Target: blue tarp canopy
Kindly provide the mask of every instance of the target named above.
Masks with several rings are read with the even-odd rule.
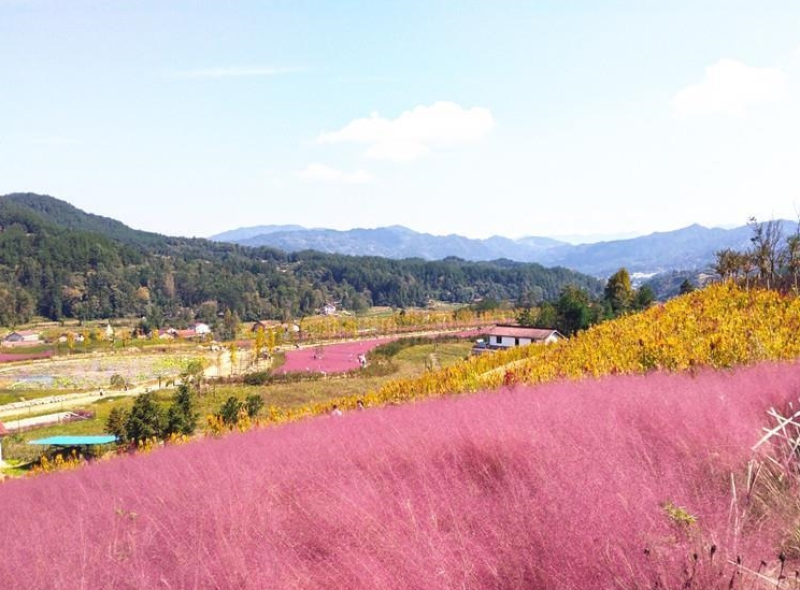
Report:
[[[86,446],[106,444],[112,443],[116,441],[115,435],[101,435],[71,436],[63,435],[61,436],[55,436],[31,441],[27,444],[36,445],[63,446],[65,447],[72,446]]]

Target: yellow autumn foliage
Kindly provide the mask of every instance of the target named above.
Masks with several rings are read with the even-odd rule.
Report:
[[[427,396],[495,388],[512,383],[541,383],[560,378],[597,377],[614,374],[642,373],[653,370],[681,371],[703,366],[723,368],[765,360],[786,360],[800,357],[800,298],[762,289],[746,290],[728,282],[719,283],[640,312],[597,325],[565,341],[550,345],[535,345],[479,356],[436,373],[429,373],[415,379],[390,382],[376,392],[375,396],[383,402],[409,400]]]

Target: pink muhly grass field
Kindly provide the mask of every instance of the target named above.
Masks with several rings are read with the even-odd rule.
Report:
[[[285,353],[286,362],[275,372],[279,373],[304,372],[341,373],[360,368],[358,354],[365,354],[377,347],[388,342],[402,338],[402,336],[393,336],[378,339],[363,340],[322,346],[320,355],[317,347],[311,346],[293,350],[289,350]],[[465,330],[453,333],[434,334],[430,336],[445,335],[467,338],[476,336],[481,332],[478,330]]]
[[[34,360],[44,359],[53,356],[53,350],[43,351],[44,352],[13,354],[15,353],[0,353],[0,363]]]
[[[78,470],[0,484],[0,580],[3,588],[91,589],[102,588],[423,588],[522,588],[591,590],[603,588],[679,588],[691,577],[693,589],[728,588],[737,555],[754,570],[763,558],[774,568],[783,521],[768,513],[742,528],[732,516],[742,508],[731,503],[731,472],[743,489],[742,477],[771,405],[780,408],[799,395],[800,365],[766,364],[733,372],[618,377],[552,384],[350,413],[194,443],[89,466]],[[675,523],[662,506],[669,501],[697,518],[697,525]]]
[[[397,338],[383,338],[328,345],[321,347],[321,356],[318,352],[317,347],[309,347],[286,351],[286,362],[278,369],[277,373],[302,372],[315,372],[338,373],[360,368],[358,354],[365,354],[378,346]]]

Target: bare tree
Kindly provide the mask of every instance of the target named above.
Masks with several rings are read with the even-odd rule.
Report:
[[[723,279],[735,278],[738,268],[739,262],[738,264],[739,253],[729,248],[715,252],[715,262],[713,266],[713,271]]]
[[[779,266],[779,246],[782,239],[782,226],[779,220],[772,220],[765,222],[758,222],[755,217],[751,217],[749,223],[754,231],[751,240],[753,246],[750,254],[759,274],[759,280],[769,288],[773,285],[776,272]]]
[[[786,238],[786,246],[782,255],[782,263],[792,280],[792,288],[796,293],[798,290],[798,275],[800,275],[800,215],[794,233]]]

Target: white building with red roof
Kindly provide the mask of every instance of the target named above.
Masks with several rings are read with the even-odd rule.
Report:
[[[484,332],[488,340],[479,341],[473,352],[479,353],[488,350],[506,349],[519,346],[524,346],[532,344],[550,344],[566,338],[555,329],[541,328],[532,328],[516,325],[506,325],[500,324]]]

